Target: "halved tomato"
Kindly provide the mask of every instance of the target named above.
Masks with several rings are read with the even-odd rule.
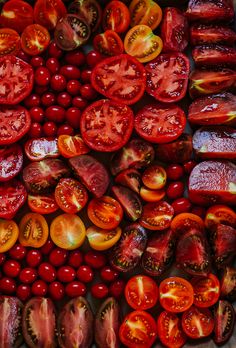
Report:
[[[205,337],[207,337],[213,332],[215,323],[212,314],[209,309],[205,308],[198,308],[194,306],[193,306],[187,310],[183,313],[182,320],[182,327],[184,331],[187,336],[193,339],[199,339]]]
[[[19,229],[17,224],[12,220],[7,220],[1,219],[0,222],[0,253],[4,253],[13,247],[17,240],[19,235]]]
[[[213,205],[207,210],[204,223],[205,223],[206,228],[210,230],[214,230],[218,224],[228,225],[232,227],[236,228],[236,215],[235,211],[231,208],[225,205]]]
[[[130,15],[129,10],[126,5],[122,2],[117,0],[113,0],[108,3],[105,8],[103,12],[103,26],[104,30],[109,30],[107,29],[113,30],[118,33],[122,33],[126,31],[128,29],[130,22]]]
[[[27,192],[24,186],[19,180],[13,179],[2,183],[0,183],[0,218],[8,219],[12,219],[17,212],[23,205],[25,202],[27,198]]]
[[[141,24],[149,26],[152,30],[156,29],[160,23],[162,19],[162,10],[160,6],[154,1],[150,0],[132,0],[129,7],[130,15],[131,19],[130,26],[132,27]]]
[[[18,175],[22,168],[23,164],[23,154],[20,145],[16,144],[12,144],[12,145],[4,147],[0,149],[0,181],[7,181]]]
[[[17,54],[20,48],[20,38],[19,34],[15,30],[7,28],[4,28],[0,29],[0,57],[9,54]],[[1,16],[0,18],[1,20]]]
[[[32,24],[33,22],[33,10],[32,6],[25,1],[19,0],[12,0],[6,2],[3,7],[2,10],[0,18],[0,23],[1,27],[10,28],[16,30],[19,34],[23,31],[25,27]]]
[[[232,47],[228,47],[224,45],[214,44],[206,44],[204,45],[196,46],[192,51],[192,55],[195,65],[199,67],[216,66],[216,65],[225,66],[229,66],[234,67],[236,58],[236,49]]]
[[[214,24],[210,24],[210,25],[196,23],[191,26],[190,31],[190,41],[192,46],[194,46],[211,43],[216,44],[234,45],[236,41],[236,34],[234,30],[226,26]]]
[[[101,251],[102,250],[106,250],[112,247],[120,238],[122,233],[122,229],[119,227],[109,230],[100,228],[94,225],[89,227],[86,231],[86,235],[88,239],[90,245],[93,249]]]
[[[165,201],[161,201],[159,202],[151,203],[147,203],[147,204],[143,206],[143,211],[140,220],[140,224],[144,227],[150,230],[159,231],[164,230],[170,227],[171,221],[174,215],[174,210],[170,204]]]
[[[45,51],[50,42],[50,35],[47,29],[44,27],[38,24],[34,24],[27,26],[24,30],[21,36],[21,42],[22,50],[29,55],[34,56],[34,55],[38,55]]]
[[[43,214],[43,215],[52,213],[56,212],[59,208],[56,202],[53,194],[51,195],[43,195],[45,196],[39,195],[35,195],[29,194],[28,197],[28,205],[31,211],[35,212],[36,213]]]
[[[218,301],[220,294],[220,283],[218,279],[214,274],[210,273],[205,277],[196,277],[191,280],[191,283],[193,287],[194,293],[194,305],[201,308],[207,308],[212,306]]]
[[[59,157],[59,153],[57,143],[57,138],[37,138],[35,139],[31,139],[26,142],[24,146],[25,152],[28,158],[32,161],[38,161],[42,160],[46,158],[55,158]]]
[[[63,211],[67,213],[74,214],[78,213],[86,204],[88,200],[88,194],[86,188],[78,181],[74,179],[70,178],[63,178],[65,179],[60,179],[60,180],[55,189],[55,199],[57,204]]]
[[[221,287],[220,292],[221,298],[225,298],[232,302],[234,302],[236,299],[236,268],[230,267],[226,267],[224,270],[223,275],[221,281]]]
[[[154,190],[152,190],[144,186],[142,186],[140,190],[140,196],[144,201],[149,202],[157,202],[161,200],[165,197],[165,193],[166,194],[164,189]]]
[[[126,53],[134,57],[141,62],[144,63],[148,62],[154,59],[161,53],[163,45],[162,38],[154,34],[150,27],[146,25],[141,24],[135,26],[128,31],[125,37],[124,42],[124,46]]]
[[[234,6],[232,1],[230,0],[213,0],[215,1],[209,0],[190,0],[188,4],[188,8],[186,14],[187,12],[188,19],[193,21],[198,20],[208,22],[206,23],[217,21],[215,22],[225,21],[229,21],[233,19],[234,15]]]
[[[229,340],[233,333],[235,326],[235,312],[234,308],[230,302],[226,301],[220,300],[216,306],[215,308],[214,315],[215,323],[213,340],[217,345],[221,345],[225,343]]]
[[[193,228],[198,229],[196,230],[204,231],[204,223],[203,221],[198,215],[190,213],[182,213],[177,215],[173,218],[173,219],[171,223],[171,229],[179,236],[189,231]]]
[[[122,207],[126,215],[130,220],[134,221],[138,220],[141,216],[142,212],[142,203],[138,194],[133,191],[127,187],[121,186],[122,185],[118,185],[116,186],[112,186],[111,190],[117,200],[118,200]]]
[[[21,245],[29,247],[38,248],[39,248],[45,244],[48,238],[49,232],[49,230],[48,225],[46,220],[41,214],[37,213],[28,213],[24,215],[20,221],[19,228],[20,232],[19,237],[19,241]]]
[[[155,306],[157,302],[158,298],[158,287],[156,283],[153,279],[148,276],[142,275],[136,275],[129,279],[126,285],[125,290],[125,297],[127,302],[133,309],[138,310],[146,310],[151,308]]]
[[[129,169],[125,169],[118,174],[115,178],[115,183],[120,184],[131,189],[132,190],[137,193],[139,193],[141,185],[141,174],[135,169],[131,168]]]
[[[163,188],[165,186],[167,178],[167,176],[166,172],[164,168],[158,165],[154,164],[153,164],[148,167],[145,170],[142,176],[142,180],[145,186],[150,189],[155,190]]]
[[[157,330],[158,336],[163,345],[169,348],[180,348],[186,343],[187,339],[187,338],[181,326],[181,320],[176,314],[165,311],[164,311],[159,315],[157,323]]]
[[[119,202],[113,198],[109,196],[103,196],[99,198],[94,198],[89,202],[87,210],[88,216],[92,223],[101,228],[104,229],[108,230],[116,228],[120,223],[122,219],[123,215],[123,211],[121,206]]]
[[[34,6],[34,19],[35,23],[37,23],[43,26],[49,30],[51,30],[55,28],[57,23],[60,18],[66,15],[67,11],[65,6],[62,0],[37,0]]]
[[[98,34],[94,37],[93,42],[93,46],[95,50],[99,52],[103,55],[113,56],[121,54],[124,52],[124,47],[123,42],[118,34],[113,30],[107,30],[103,33]]]
[[[50,226],[50,236],[53,242],[59,247],[63,249],[69,250],[73,250],[81,246],[85,239],[86,235],[86,231],[85,226],[82,220],[77,215],[73,214],[63,214],[56,217],[52,222]]]
[[[119,334],[120,339],[122,343],[126,346],[130,348],[151,348],[157,336],[157,327],[154,319],[148,312],[137,310],[139,311],[134,311],[129,313],[124,319],[120,327]]]
[[[97,30],[102,18],[102,9],[98,1],[94,0],[75,0],[69,5],[68,10],[69,13],[73,13],[79,16],[80,17],[84,18],[89,25],[91,29],[92,32],[95,32]]]
[[[90,150],[86,145],[83,140],[79,135],[72,136],[68,135],[59,135],[58,140],[58,149],[61,155],[66,158],[71,158],[80,155],[88,153]]]
[[[194,298],[194,294],[192,285],[184,278],[176,277],[170,277],[165,279],[160,283],[159,288],[159,300],[162,307],[169,312],[177,313],[184,312],[192,306]]]

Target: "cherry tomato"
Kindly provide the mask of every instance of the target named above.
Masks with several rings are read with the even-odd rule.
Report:
[[[90,150],[79,135],[72,136],[68,135],[60,135],[58,138],[58,147],[59,151],[63,157],[67,158],[71,158],[80,155],[88,153]]]
[[[104,10],[103,15],[103,26],[104,30],[113,30],[117,33],[121,33],[125,32],[128,28],[130,23],[130,15],[129,11],[127,7],[123,2],[114,0],[108,3]]]
[[[40,106],[40,99],[39,95],[33,93],[31,94],[27,97],[24,99],[24,103],[25,107],[29,109],[33,107],[37,107]]]
[[[74,268],[77,268],[82,264],[83,260],[83,256],[81,251],[79,250],[73,250],[75,251],[71,251],[69,254],[67,264],[68,262],[68,265]]]
[[[30,127],[29,133],[28,133],[30,138],[40,138],[42,135],[42,126],[37,122],[33,122]]]
[[[197,164],[198,163],[193,160],[190,160],[188,161],[183,164],[184,170],[186,174],[190,174],[193,169]]]
[[[15,260],[23,260],[25,257],[27,252],[26,248],[22,245],[17,243],[18,244],[13,245],[9,251],[9,256]]]
[[[64,265],[68,257],[68,252],[66,250],[56,247],[50,252],[49,257],[49,261],[53,266],[58,267]]]
[[[74,130],[70,125],[64,124],[60,126],[59,125],[57,132],[58,137],[60,135],[74,135]]]
[[[93,87],[90,82],[86,84],[82,85],[80,89],[80,92],[81,96],[87,100],[92,100],[96,99],[98,94],[97,93],[97,92]]]
[[[123,42],[118,34],[113,30],[107,30],[103,33],[98,34],[94,37],[93,42],[93,46],[95,50],[99,51],[102,55],[113,56],[118,55],[123,53],[124,49],[124,47]],[[86,79],[87,81],[87,76]]]
[[[87,265],[88,265],[94,269],[98,269],[104,267],[107,262],[107,260],[104,254],[97,251],[91,251],[93,250],[89,251],[85,254],[84,259]]]
[[[235,211],[231,208],[225,205],[213,205],[207,210],[204,222],[206,227],[210,230],[214,230],[215,227],[219,224],[223,224],[231,226],[235,228],[236,228],[236,215]]]
[[[84,65],[86,61],[86,57],[84,53],[79,49],[75,50],[74,50],[71,52],[66,53],[65,58],[66,63],[77,66],[78,67]]]
[[[22,245],[27,246],[38,248],[44,245],[47,240],[49,234],[49,230],[48,225],[46,220],[41,214],[35,213],[28,213],[23,216],[23,217],[20,222],[19,226],[20,232],[19,237],[19,241]]]
[[[81,112],[79,108],[75,107],[71,107],[66,110],[66,120],[69,125],[75,129],[78,129],[80,126],[80,122]]]
[[[157,202],[161,200],[165,197],[165,193],[166,194],[164,189],[156,190],[151,190],[147,188],[144,186],[143,185],[140,189],[140,196],[144,201],[149,202]]]
[[[88,101],[84,98],[81,97],[81,96],[77,96],[73,98],[72,102],[73,106],[74,106],[81,110],[85,109],[86,105],[87,107]]]
[[[0,29],[0,56],[3,56],[9,54],[15,54],[19,51],[20,47],[20,37],[18,33],[14,30],[9,28],[4,28]]]
[[[41,103],[44,105],[42,106],[48,107],[55,104],[56,100],[55,94],[51,92],[47,92],[43,94],[41,98]]]
[[[6,254],[4,253],[0,253],[0,264],[1,266],[4,262],[6,258]]]
[[[26,262],[29,267],[33,268],[39,266],[42,260],[42,252],[41,254],[40,250],[34,249],[32,249],[28,251],[26,257]]]
[[[51,74],[55,74],[59,71],[60,67],[60,64],[57,58],[53,57],[49,57],[46,62],[46,64],[45,64],[48,69],[49,70]]]
[[[31,211],[41,214],[43,214],[43,215],[52,213],[58,210],[58,205],[57,205],[55,200],[54,195],[45,195],[29,194],[28,197],[28,204]]]
[[[81,75],[79,68],[74,65],[64,65],[60,68],[59,73],[59,74],[65,77],[67,81],[68,80],[74,79],[76,80],[80,78],[80,73]]]
[[[130,14],[131,20],[130,26],[133,27],[140,24],[148,25],[152,30],[156,29],[160,23],[162,18],[162,10],[160,6],[154,1],[146,0],[132,0],[129,7]]]
[[[49,44],[50,40],[50,35],[47,29],[44,27],[38,24],[32,24],[26,27],[21,35],[21,46],[24,52],[32,56],[40,54],[44,51],[45,51]]]
[[[143,211],[141,216],[140,223],[143,227],[148,229],[151,230],[161,230],[159,231],[166,229],[170,227],[171,221],[174,215],[174,209],[165,201],[159,201],[161,202],[149,203],[145,204],[143,208]]]
[[[14,260],[6,260],[3,265],[2,269],[4,273],[7,277],[14,278],[18,276],[20,272],[21,268],[20,263],[18,261]]]
[[[51,75],[50,74],[49,70],[45,67],[38,67],[35,72],[35,74],[34,76],[36,84],[40,86],[47,86],[50,82]]]
[[[40,264],[38,270],[39,277],[46,282],[52,283],[51,282],[55,281],[56,277],[56,271],[54,267],[49,263],[48,262],[44,262]]]
[[[49,285],[48,290],[49,294],[54,301],[59,301],[63,299],[64,298],[64,294],[65,292],[64,287],[60,282],[56,281],[49,283]]]
[[[169,184],[166,189],[166,194],[169,199],[176,199],[182,197],[184,193],[184,189],[185,187],[183,182],[181,181],[174,181]]]
[[[16,283],[14,279],[6,277],[2,277],[0,280],[0,290],[3,294],[7,295],[11,295],[15,293],[16,289]]]
[[[64,76],[60,74],[56,74],[51,77],[50,85],[53,91],[60,92],[65,90],[67,85],[66,80]]]
[[[64,121],[65,117],[65,109],[63,107],[56,105],[52,105],[54,106],[49,106],[45,111],[45,115],[47,119],[56,123],[62,123]]]
[[[24,284],[20,284],[17,288],[16,291],[16,295],[20,300],[24,302],[28,300],[31,296],[31,287],[28,285]]]
[[[38,67],[43,66],[45,65],[45,61],[44,61],[43,57],[39,56],[35,56],[31,58],[30,63],[31,64],[33,68],[37,68]]]
[[[83,83],[89,83],[91,81],[91,77],[92,71],[91,69],[84,69],[83,71],[82,69],[81,75],[81,79]]]
[[[59,59],[62,55],[63,53],[61,49],[56,45],[55,41],[51,41],[51,42],[48,47],[48,55],[49,57],[53,57]]]
[[[165,186],[167,177],[165,169],[163,167],[156,165],[153,164],[148,167],[145,170],[142,176],[142,180],[144,184],[147,188],[152,189],[154,190],[163,188]]]
[[[19,279],[22,283],[26,284],[30,284],[34,282],[37,278],[37,271],[33,268],[27,267],[22,269],[19,275]]]
[[[57,127],[55,123],[53,122],[45,122],[43,126],[43,131],[44,135],[48,137],[52,137],[56,136],[57,132]]]
[[[184,198],[186,197],[182,197],[175,200],[171,203],[172,208],[174,209],[175,215],[182,213],[185,213],[190,211],[192,205],[188,198]]]
[[[103,281],[106,282],[110,283],[115,281],[118,278],[119,274],[116,270],[109,266],[104,266],[100,271],[100,276]]]
[[[76,273],[74,269],[70,266],[61,266],[57,271],[57,278],[60,282],[67,283],[71,282],[75,279],[76,275]]]
[[[92,68],[96,66],[99,62],[103,60],[103,56],[97,51],[93,50],[89,52],[88,52],[86,56],[86,61],[89,67]]]
[[[194,293],[194,305],[201,308],[205,308],[213,306],[218,300],[220,295],[220,283],[218,279],[215,275],[210,273],[207,277],[196,277],[191,280],[191,283],[193,287]]]
[[[105,284],[101,283],[95,283],[97,284],[93,284],[91,288],[91,294],[94,298],[101,299],[107,297],[108,293],[108,288]]]
[[[165,311],[164,311],[159,315],[157,323],[157,330],[158,336],[163,345],[169,348],[180,348],[186,343],[187,339],[187,338],[181,326],[181,320],[176,314]]]
[[[89,227],[86,231],[86,235],[88,239],[89,243],[91,247],[92,248],[96,250],[106,250],[112,247],[119,239],[122,233],[122,231],[120,227],[115,228],[111,230],[108,230],[100,228],[94,225]]]
[[[181,179],[184,175],[184,171],[182,166],[178,164],[170,164],[165,168],[168,180],[173,180],[173,181]]]
[[[36,106],[34,107],[33,107],[29,110],[31,118],[33,121],[41,123],[44,119],[44,110],[40,107]]]
[[[125,281],[122,279],[118,279],[113,282],[112,283],[109,287],[109,294],[115,298],[118,299],[121,297],[124,291],[125,287]]]
[[[80,265],[77,271],[77,277],[80,281],[84,283],[88,283],[92,282],[92,281],[94,277],[94,273],[91,267],[86,265]]]
[[[171,229],[178,234],[178,233],[182,235],[183,234],[186,232],[187,232],[193,228],[199,230],[204,231],[204,223],[202,219],[198,216],[194,214],[190,213],[181,213],[174,217],[174,218],[171,223]]]
[[[81,296],[85,296],[86,294],[86,286],[82,283],[79,281],[73,281],[68,284],[67,284],[65,288],[65,292],[68,296],[73,298],[76,297]]]
[[[42,296],[42,297],[46,296],[48,290],[48,286],[47,285],[44,281],[40,280],[36,280],[32,285],[31,288],[32,294],[35,296]]]
[[[187,310],[183,313],[182,320],[182,327],[184,331],[187,336],[193,339],[197,339],[209,336],[213,331],[214,329],[214,319],[209,309],[205,308],[198,308],[194,306],[192,306]]]
[[[9,250],[9,249],[12,250],[17,249],[17,244],[15,247],[14,245],[16,242],[19,236],[19,230],[17,224],[12,220],[2,220],[4,219],[0,220],[0,253],[3,253]],[[14,260],[16,258],[12,256],[11,256]],[[19,248],[20,250],[20,245]]]
[[[50,239],[48,239],[44,245],[40,248],[40,250],[43,255],[47,255],[52,251],[55,246],[52,240]]]
[[[72,97],[68,94],[70,93],[64,92],[60,92],[62,93],[59,93],[57,97],[57,101],[58,105],[66,109],[70,107],[72,102]]]
[[[1,12],[0,22],[2,27],[9,28],[16,30],[18,33],[22,33],[25,27],[32,24],[33,22],[33,10],[31,5],[24,1],[18,0],[10,0],[12,1],[7,1],[4,5]]]
[[[68,81],[66,87],[67,91],[71,96],[75,96],[79,94],[81,91],[81,83],[77,80],[72,79]]]

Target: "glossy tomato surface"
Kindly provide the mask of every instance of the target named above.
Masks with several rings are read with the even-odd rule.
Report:
[[[4,56],[8,54],[17,54],[20,48],[20,37],[18,33],[14,30],[9,28],[1,28],[0,31],[1,44],[0,47],[0,56]]]
[[[186,342],[187,338],[182,328],[180,319],[175,313],[171,313],[166,311],[163,311],[159,316],[157,322],[157,328],[158,336],[160,340],[166,347],[171,348],[181,348]]]

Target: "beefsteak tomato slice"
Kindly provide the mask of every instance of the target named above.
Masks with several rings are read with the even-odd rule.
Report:
[[[202,21],[208,22],[207,23],[211,22],[228,21],[232,20],[234,16],[234,8],[232,0],[190,0],[188,4],[188,8],[186,13],[189,20],[193,21],[197,20]]]
[[[15,30],[8,28],[4,28],[0,29],[0,57],[9,54],[17,54],[20,48],[20,38],[19,34]],[[1,16],[0,18],[1,20]]]
[[[59,157],[59,152],[57,142],[57,138],[34,138],[36,139],[31,139],[26,142],[24,146],[25,152],[28,158],[32,161],[39,161],[48,158],[55,158]]]
[[[14,144],[7,147],[1,148],[0,151],[0,181],[7,181],[18,175],[22,168],[23,164],[23,155],[21,147],[17,144]]]
[[[12,219],[17,212],[23,205],[26,201],[27,197],[27,193],[25,188],[23,184],[19,181],[15,179],[14,179],[1,183],[0,184],[0,218],[8,219]]]
[[[67,12],[66,8],[62,0],[37,0],[34,6],[34,19],[35,23],[37,23],[43,26],[49,30],[53,30],[56,26],[57,23],[60,18],[65,16]]]

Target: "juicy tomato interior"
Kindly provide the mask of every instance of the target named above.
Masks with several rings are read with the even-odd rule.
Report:
[[[153,30],[157,28],[161,21],[162,17],[162,10],[160,6],[154,1],[150,0],[132,0],[129,7],[130,14],[131,20],[131,24],[130,22],[131,27],[135,26],[139,24],[143,24],[148,26]]]
[[[31,211],[41,214],[48,214],[53,213],[58,210],[59,207],[58,206],[56,202],[53,194],[49,195],[43,195],[45,196],[39,195],[28,194],[28,205]]]
[[[168,311],[164,311],[159,315],[157,323],[157,328],[158,336],[160,340],[166,347],[171,348],[180,348],[186,343],[187,339],[187,338],[181,326],[181,321],[179,317],[174,313],[166,312]]]
[[[197,277],[192,279],[191,282],[194,292],[194,305],[201,308],[205,308],[213,306],[218,300],[220,295],[220,283],[217,277],[213,274],[210,274],[206,277]]]
[[[0,220],[0,253],[3,253],[9,250],[16,242],[18,238],[19,234],[19,229],[16,223],[12,220]]]
[[[213,332],[214,326],[214,319],[212,315],[210,310],[206,308],[198,308],[194,306],[192,306],[192,307],[185,311],[182,317],[182,326],[184,331],[188,337],[195,339],[204,338],[202,337],[207,337]]]
[[[19,227],[20,232],[19,237],[19,242],[23,245],[28,247],[32,247],[39,248],[45,244],[47,240],[49,234],[49,230],[48,225],[46,220],[41,214],[37,213],[29,213],[25,215],[24,215],[20,222]]]
[[[93,249],[98,250],[106,250],[110,248],[120,239],[122,231],[123,230],[119,227],[109,230],[103,229],[94,225],[89,227],[86,231],[86,235],[88,239],[90,245]]]

